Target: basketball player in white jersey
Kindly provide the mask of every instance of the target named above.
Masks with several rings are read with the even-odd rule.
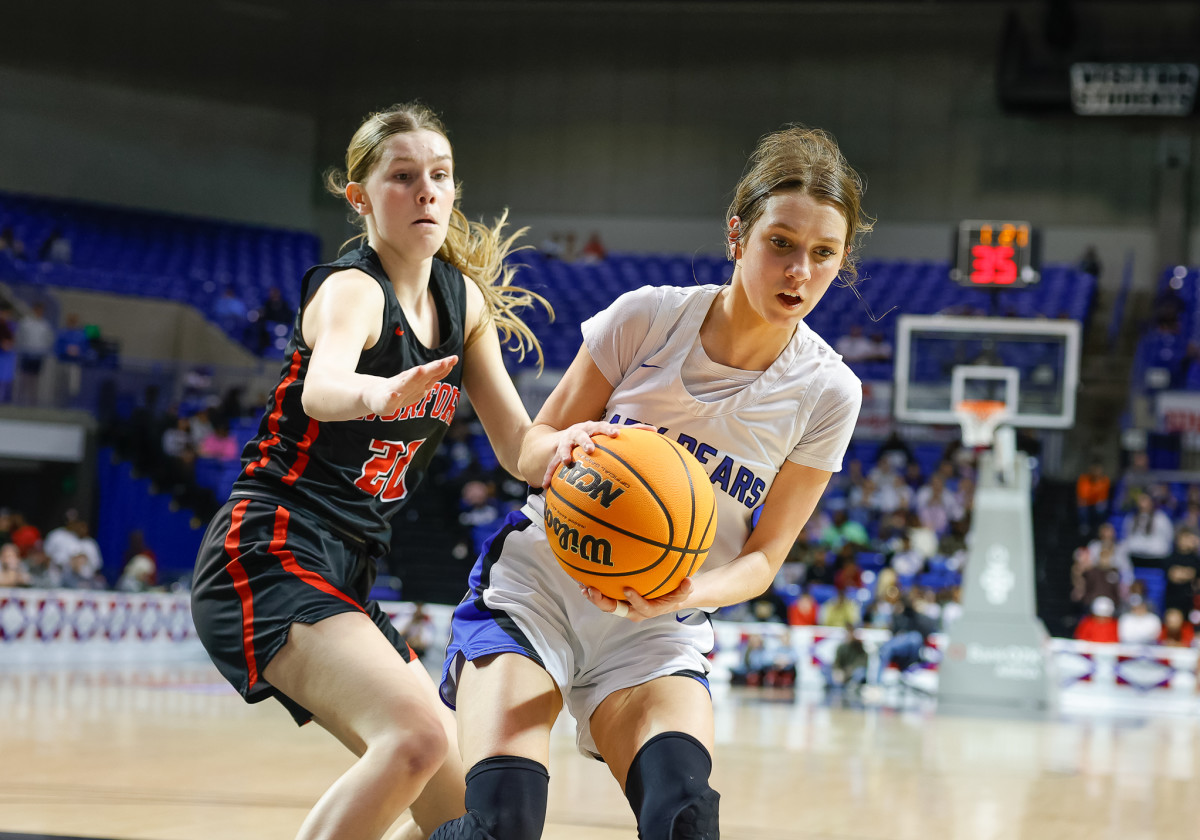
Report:
[[[435,830],[431,840],[533,840],[541,835],[546,811],[550,730],[565,702],[577,723],[579,748],[605,760],[633,808],[642,840],[718,838],[717,794],[709,785],[714,722],[706,675],[714,636],[706,613],[765,592],[845,453],[861,405],[861,383],[828,344],[803,323],[833,283],[856,280],[853,246],[871,226],[861,210],[861,181],[826,133],[793,126],[761,139],[727,213],[728,247],[735,266],[728,285],[686,288],[646,287],[628,293],[583,325],[583,347],[524,438],[520,462],[526,476],[550,460],[543,487],[558,464],[571,460],[569,444],[554,445],[551,435],[578,422],[600,419],[616,424],[647,424],[689,448],[709,472],[718,500],[718,534],[702,571],[662,598],[647,601],[629,589],[619,602],[575,582],[557,564],[544,535],[542,498],[535,494],[488,543],[470,578],[472,589],[456,610],[441,690],[446,703],[456,706],[466,775],[466,815]]]

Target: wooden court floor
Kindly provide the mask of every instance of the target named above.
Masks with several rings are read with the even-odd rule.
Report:
[[[727,689],[716,691],[718,745],[713,785],[722,793],[722,837],[733,840],[1200,840],[1200,710],[1160,717],[1075,712],[1042,722],[939,716],[922,706],[853,708],[827,704],[819,694],[777,695]],[[0,665],[0,837],[53,835],[111,840],[213,840],[217,838],[290,839],[313,801],[349,763],[349,754],[315,726],[298,730],[275,703],[246,707],[208,664],[194,660],[152,665]],[[637,836],[626,803],[604,767],[575,753],[571,731],[556,727],[546,840],[631,840]]]

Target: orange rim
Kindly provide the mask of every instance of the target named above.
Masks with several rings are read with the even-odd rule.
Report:
[[[956,410],[968,412],[977,418],[982,421],[987,419],[995,414],[1002,412],[1008,406],[1004,401],[996,400],[961,400],[956,407]]]

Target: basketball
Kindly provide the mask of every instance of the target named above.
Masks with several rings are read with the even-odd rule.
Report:
[[[627,586],[647,598],[657,598],[674,590],[682,579],[693,574],[702,564],[716,535],[716,501],[711,481],[697,460],[684,447],[651,430],[623,429],[617,437],[594,435],[595,451],[589,455],[576,447],[574,463],[562,465],[553,476],[545,497],[545,528],[550,547],[565,571],[580,583],[596,588],[613,599],[626,600],[622,590]]]

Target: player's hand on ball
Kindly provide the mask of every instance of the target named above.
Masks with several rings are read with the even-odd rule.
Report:
[[[370,413],[383,417],[389,416],[398,410],[422,400],[434,384],[449,374],[458,360],[458,355],[453,355],[405,370],[390,378],[379,378],[363,389],[362,400]]]
[[[627,600],[619,601],[606,596],[594,587],[581,586],[581,593],[594,605],[602,611],[623,616],[634,622],[638,622],[680,610],[693,589],[692,578],[684,578],[676,589],[664,596],[647,600],[628,587],[624,591]]]
[[[591,436],[601,434],[611,437],[617,437],[621,429],[637,428],[656,431],[654,427],[643,424],[620,425],[601,421],[588,421],[572,425],[558,432],[556,444],[542,482],[542,488],[548,488],[552,477],[561,464],[569,464],[574,462],[573,452],[576,447],[581,447],[586,454],[594,452],[596,446]]]

